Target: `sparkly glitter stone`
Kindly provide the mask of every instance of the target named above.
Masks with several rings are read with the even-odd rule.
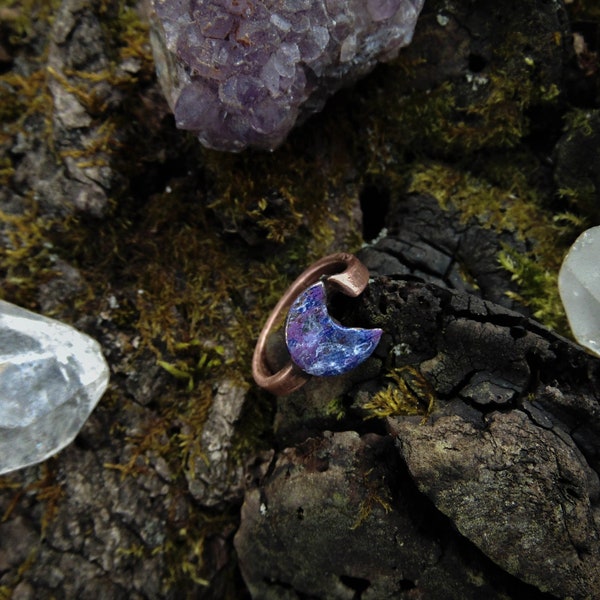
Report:
[[[565,258],[559,273],[559,292],[574,336],[578,342],[596,355],[600,356],[600,232],[600,225],[586,231],[578,237]]]
[[[329,376],[338,375],[352,370],[370,356],[375,349],[382,334],[382,329],[345,328],[334,321],[327,312],[325,285],[320,282],[308,287],[293,303],[288,314],[285,333],[287,346],[292,359],[303,371],[315,376]]]
[[[204,145],[215,149],[237,151],[249,146],[272,149],[283,141],[295,123],[320,110],[328,96],[372,70],[376,63],[394,58],[401,47],[409,44],[423,0],[148,0],[150,6],[152,28],[151,37],[158,76],[179,128],[195,131]]]
[[[96,341],[67,325],[31,312],[0,300],[0,474],[43,461],[70,443],[77,434],[107,387],[109,370]]]

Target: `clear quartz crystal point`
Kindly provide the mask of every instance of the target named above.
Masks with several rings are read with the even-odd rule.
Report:
[[[44,460],[68,445],[75,437],[106,389],[109,378],[109,370],[98,343],[88,336],[67,325],[0,300],[0,475]]]
[[[586,231],[578,237],[564,259],[559,275],[559,291],[569,322],[573,335],[580,344],[600,357],[600,225]]]

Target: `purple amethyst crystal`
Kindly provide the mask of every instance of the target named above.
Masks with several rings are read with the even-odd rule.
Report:
[[[287,318],[285,332],[286,342],[292,361],[308,374],[319,376],[332,376],[345,373],[353,369],[369,357],[375,349],[382,334],[382,329],[346,328],[334,321],[328,313],[325,288],[323,282],[318,282],[301,293],[291,306]]]
[[[321,109],[327,97],[345,84],[351,83],[371,70],[377,62],[394,58],[401,47],[409,43],[424,0],[149,0],[151,9],[152,41],[159,77],[179,128],[194,131],[205,146],[221,150],[238,151],[248,147],[272,149],[281,143],[295,124]]]

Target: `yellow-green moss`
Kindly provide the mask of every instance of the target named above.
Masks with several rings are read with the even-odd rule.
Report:
[[[564,115],[563,122],[564,120],[563,129],[566,132],[576,130],[582,134],[585,138],[591,136],[594,132],[590,118],[590,112],[596,112],[584,109],[573,108]]]
[[[178,594],[197,594],[197,586],[205,587],[210,585],[210,575],[209,568],[204,559],[206,538],[212,535],[218,534],[230,526],[232,518],[231,514],[213,515],[206,513],[198,513],[190,516],[189,524],[170,532],[165,542],[154,547],[149,547],[141,544],[120,548],[117,552],[122,555],[131,556],[138,560],[149,559],[156,556],[161,556],[166,564],[166,573],[162,583],[162,593],[174,592]],[[236,598],[228,593],[227,598]]]
[[[465,222],[491,228],[499,232],[506,231],[513,233],[517,239],[529,242],[529,250],[520,253],[506,245],[498,254],[499,265],[508,270],[520,288],[520,294],[508,293],[532,309],[535,317],[547,325],[563,333],[568,331],[563,307],[558,294],[557,282],[558,272],[565,253],[580,221],[567,213],[555,215],[545,209],[538,196],[539,192],[528,184],[522,170],[501,161],[500,165],[505,169],[501,180],[498,172],[491,167],[488,172],[489,177],[476,176],[442,163],[427,163],[415,165],[412,182],[409,187],[410,192],[429,194],[436,198],[442,207],[452,206],[459,209]],[[489,181],[498,178],[498,185]]]
[[[52,246],[48,241],[48,233],[54,224],[39,215],[36,205],[32,202],[29,209],[20,215],[11,215],[0,211],[0,226],[6,241],[0,253],[0,276],[2,283],[0,290],[0,298],[6,299],[29,308],[35,308],[34,299],[39,285],[46,282],[55,277],[56,273],[52,267]]]
[[[45,48],[40,48],[41,55],[29,57],[31,62],[29,73],[25,75],[12,71],[8,71],[0,75],[0,122],[3,126],[0,135],[0,149],[5,145],[9,148],[12,139],[20,130],[25,120],[36,114],[46,117],[50,113],[52,103],[46,85],[47,74],[43,64],[45,59]],[[60,0],[1,0],[0,5],[0,21],[5,29],[9,43],[15,48],[22,46],[27,47],[39,37],[43,37],[49,28],[56,10],[60,4]],[[5,174],[5,178],[0,178],[0,185],[9,184]]]
[[[38,556],[39,551],[39,547],[36,546],[29,549],[28,555],[22,563],[18,567],[15,574],[12,578],[5,577],[9,585],[0,586],[0,598],[9,600],[14,597],[13,594],[14,589],[22,579],[24,574],[31,568]]]
[[[209,206],[220,217],[226,229],[235,232],[242,230],[269,240],[279,245],[288,244],[286,251],[293,262],[310,260],[326,251],[335,241],[338,246],[343,245],[344,240],[334,240],[335,226],[340,217],[351,218],[356,195],[345,194],[343,186],[343,169],[331,162],[333,157],[314,157],[310,161],[298,146],[305,140],[302,133],[272,154],[251,152],[235,155],[204,151],[202,155],[203,164],[211,183],[214,197]],[[349,244],[356,244],[356,238],[348,239]],[[335,203],[330,197],[335,192]]]
[[[521,291],[520,293],[506,292],[508,296],[531,308],[533,317],[546,325],[564,334],[568,333],[564,310],[558,291],[558,271],[556,265],[551,269],[547,268],[539,259],[539,255],[535,253],[521,254],[511,247],[505,247],[499,254],[499,262],[502,267],[512,274],[511,279],[517,283]]]
[[[341,420],[345,417],[346,413],[346,409],[344,405],[343,401],[341,397],[334,397],[328,404],[325,409],[325,414],[329,416],[333,417],[337,420]]]
[[[0,75],[0,125],[0,155],[6,151],[5,155],[0,158],[0,186],[10,186],[15,170],[12,158],[8,151],[12,146],[17,134],[21,131],[27,119],[37,114],[46,123],[45,127],[49,132],[49,123],[48,114],[52,105],[46,85],[46,74],[45,69],[41,68],[26,76],[10,72]]]
[[[384,389],[373,395],[363,406],[368,418],[383,418],[391,416],[412,415],[423,415],[425,419],[433,409],[435,401],[435,395],[431,387],[418,370],[410,366],[405,366],[391,371],[386,377],[393,382]]]
[[[56,10],[60,4],[60,0],[0,0],[1,21],[8,30],[8,38],[10,43],[15,46],[22,45],[32,40],[36,33],[37,26],[51,22]]]
[[[365,523],[377,505],[387,513],[392,512],[392,498],[390,493],[386,486],[386,483],[383,477],[374,478],[373,470],[369,470],[364,476],[364,485],[367,491],[367,495],[361,503],[359,507],[357,516],[353,524],[349,529],[355,530]]]
[[[363,120],[364,134],[367,141],[366,148],[367,172],[379,174],[403,166],[399,161],[406,153],[420,155],[424,154],[441,156],[465,164],[482,151],[497,151],[518,146],[529,131],[528,108],[533,105],[553,104],[560,92],[555,84],[538,84],[532,74],[536,66],[529,65],[515,48],[526,45],[526,41],[520,40],[519,45],[509,45],[496,49],[497,54],[506,57],[513,63],[517,54],[521,62],[509,67],[505,61],[497,61],[501,66],[491,66],[485,73],[476,74],[470,91],[464,82],[446,81],[426,91],[408,92],[411,74],[419,71],[412,64],[406,65],[401,57],[396,63],[396,70],[406,70],[406,79],[390,71],[391,67],[383,68],[379,77],[385,78],[385,93],[369,95],[364,114],[358,114]]]
[[[554,174],[555,179],[559,187],[558,194],[570,209],[588,219],[589,223],[597,223],[600,219],[600,210],[598,177],[590,154],[594,152],[600,138],[598,134],[598,127],[600,123],[599,112],[595,110],[573,109],[567,112],[564,118],[564,134],[558,146],[555,155],[556,168]]]

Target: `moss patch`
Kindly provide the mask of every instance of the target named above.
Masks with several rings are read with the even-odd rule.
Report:
[[[410,366],[405,366],[391,371],[386,377],[392,382],[385,388],[376,393],[362,406],[367,413],[367,418],[382,418],[393,416],[422,415],[425,420],[433,409],[435,401],[435,395],[431,387],[418,370]]]
[[[0,290],[0,298],[6,299],[27,308],[35,308],[35,297],[38,287],[56,276],[52,259],[52,247],[48,241],[48,235],[53,226],[52,222],[41,216],[35,203],[31,202],[30,207],[21,215],[13,215],[0,211],[0,225],[3,229],[4,241],[2,251],[0,255],[0,274],[3,284]]]
[[[488,171],[492,177],[476,176],[464,170],[459,171],[448,165],[440,163],[429,163],[416,166],[409,191],[433,195],[443,208],[452,205],[460,210],[465,223],[474,223],[500,232],[507,231],[513,233],[517,239],[528,242],[524,253],[507,246],[500,250],[498,256],[499,265],[509,271],[522,290],[516,299],[531,307],[535,318],[564,334],[568,332],[565,314],[558,294],[557,279],[561,263],[576,230],[581,224],[579,219],[567,213],[554,214],[545,207],[537,189],[529,184],[520,169],[506,165],[501,185],[492,183],[496,170]]]

